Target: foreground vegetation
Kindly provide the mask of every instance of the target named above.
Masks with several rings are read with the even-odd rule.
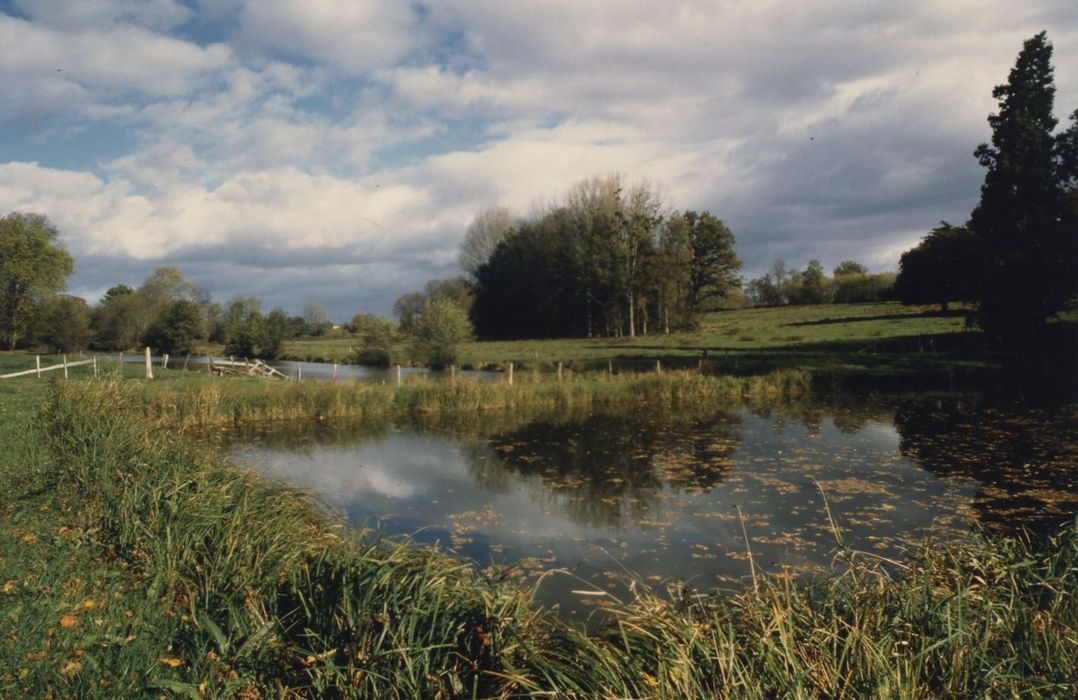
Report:
[[[895,578],[848,550],[833,574],[809,584],[778,576],[756,578],[742,592],[714,597],[683,589],[671,597],[636,585],[639,598],[612,606],[604,623],[587,633],[532,607],[527,592],[481,579],[472,567],[428,549],[380,541],[369,533],[348,534],[307,498],[229,465],[207,448],[170,430],[189,411],[204,410],[206,403],[166,408],[179,394],[160,384],[70,381],[46,389],[37,381],[6,392],[0,429],[13,450],[0,457],[5,485],[0,554],[0,694],[111,697],[166,692],[193,697],[325,696],[384,697],[687,697],[1066,696],[1075,693],[1078,674],[1078,537],[1070,527],[1048,541],[978,538],[917,552]],[[676,385],[698,386],[699,377],[636,378],[667,384],[664,402],[677,401]],[[31,440],[14,439],[25,430],[25,413],[41,402]],[[283,386],[282,402],[306,396]],[[259,392],[241,383],[236,395]]]

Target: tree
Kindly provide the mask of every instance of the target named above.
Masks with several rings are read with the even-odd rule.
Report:
[[[188,301],[199,311],[199,338],[206,330],[204,309],[210,304],[210,295],[206,290],[186,279],[178,268],[169,266],[157,267],[136,291],[142,303],[138,304],[140,328],[140,336],[145,337],[149,332],[150,327],[162,320],[162,316],[170,310],[177,301]]]
[[[691,227],[685,217],[675,213],[666,222],[660,231],[656,254],[652,259],[653,267],[651,275],[659,303],[659,312],[664,332],[669,335],[672,328],[691,325],[693,312],[689,307],[690,288],[693,282],[693,263],[694,253]]]
[[[59,295],[52,298],[45,306],[42,324],[38,331],[39,337],[47,343],[51,349],[57,352],[74,352],[83,350],[88,346],[91,339],[90,324],[90,309],[84,299],[66,295]]]
[[[1078,287],[1078,268],[1075,257],[1075,239],[1078,229],[1068,192],[1075,174],[1070,163],[1074,134],[1069,130],[1055,138],[1053,69],[1051,63],[1052,47],[1043,31],[1025,42],[1006,83],[995,88],[992,95],[999,100],[1000,113],[989,115],[993,143],[980,145],[974,153],[987,170],[979,203],[971,215],[970,225],[981,255],[978,266],[976,321],[993,342],[1008,344],[1024,343],[1037,334],[1048,318],[1065,308]]]
[[[122,350],[132,348],[138,345],[142,331],[145,304],[144,299],[127,285],[120,284],[111,287],[91,313],[92,340],[94,347],[112,350]]]
[[[462,277],[445,278],[428,281],[424,287],[424,294],[428,302],[440,298],[450,299],[468,313],[474,303],[475,294],[473,285],[467,280]]]
[[[0,219],[0,332],[9,349],[13,350],[30,327],[35,310],[48,298],[66,287],[66,278],[73,272],[73,260],[58,242],[58,230],[43,215],[12,213]]]
[[[867,267],[861,264],[851,260],[845,260],[833,269],[833,276],[838,277],[855,274],[860,275],[867,275],[869,271]]]
[[[900,270],[895,286],[896,295],[903,304],[940,304],[941,310],[946,311],[951,301],[970,301],[977,297],[976,279],[971,272],[976,267],[970,263],[978,258],[976,236],[966,227],[955,227],[945,221],[928,233],[916,247],[903,253],[900,258]]]
[[[480,266],[487,262],[499,243],[503,241],[513,226],[513,217],[509,209],[503,206],[498,206],[483,211],[477,214],[467,229],[459,250],[459,260],[461,267],[467,275],[474,279]]]
[[[255,314],[261,315],[261,301],[255,297],[234,296],[225,306],[221,312],[219,319],[220,329],[219,334],[227,343],[233,339],[241,325],[245,324]],[[233,353],[253,358],[253,354],[237,352]]]
[[[401,331],[407,333],[413,332],[417,322],[428,302],[427,296],[420,292],[413,291],[402,294],[395,302],[393,307],[394,313],[397,317]]]
[[[201,309],[195,301],[180,299],[171,303],[165,311],[151,325],[147,332],[146,339],[147,344],[155,348],[160,352],[173,354],[195,352],[195,342],[203,336],[203,322]]]
[[[466,312],[454,302],[444,298],[435,300],[428,304],[417,321],[414,333],[414,348],[424,363],[431,367],[440,368],[456,363],[460,344],[474,337],[471,323]]]
[[[700,312],[708,309],[728,295],[731,290],[740,286],[741,280],[738,274],[742,263],[734,251],[735,237],[731,230],[719,219],[707,211],[698,214],[694,211],[686,211],[681,217],[688,227],[692,250],[688,306],[691,311]]]
[[[306,327],[305,331],[307,335],[314,336],[324,335],[330,329],[330,323],[328,319],[328,313],[325,306],[318,302],[307,302],[303,308],[303,320]]]
[[[827,279],[824,272],[823,267],[819,260],[814,259],[809,261],[807,267],[801,274],[801,280],[799,302],[807,304],[820,304],[828,301]]]
[[[358,364],[372,366],[387,367],[391,365],[393,358],[393,349],[397,339],[397,327],[390,319],[380,316],[367,316],[364,321],[359,347],[355,351],[355,360]]]

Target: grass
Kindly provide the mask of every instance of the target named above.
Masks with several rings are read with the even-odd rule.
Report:
[[[685,589],[666,595],[635,583],[637,598],[608,606],[606,622],[586,632],[533,607],[526,591],[485,581],[470,567],[431,550],[353,535],[301,495],[234,468],[210,450],[172,430],[185,411],[201,410],[196,402],[146,416],[146,402],[179,396],[163,382],[31,382],[23,409],[42,401],[35,429],[0,458],[5,486],[0,546],[0,695],[109,697],[166,694],[194,697],[748,697],[1066,697],[1078,692],[1078,539],[1072,526],[1046,541],[981,536],[916,552],[897,578],[857,553],[839,549],[841,566],[809,584],[779,575],[759,578],[743,591],[718,596]],[[11,412],[0,421],[5,439],[27,433],[24,417]],[[679,379],[651,378],[659,390],[672,401]]]
[[[509,361],[520,367],[539,367],[550,370],[559,362],[578,368],[602,369],[610,362],[617,367],[637,368],[652,367],[657,359],[671,366],[695,366],[706,348],[712,361],[729,355],[755,361],[770,355],[776,365],[789,366],[791,358],[814,362],[816,354],[828,351],[846,355],[868,354],[886,344],[900,343],[904,352],[939,355],[936,338],[964,334],[964,311],[940,313],[929,307],[905,307],[894,303],[806,306],[748,309],[704,314],[699,330],[625,338],[594,338],[477,342],[465,343],[461,349],[461,365],[473,367],[504,367]],[[285,343],[284,355],[292,359],[346,362],[359,339],[345,335],[332,337],[303,339]],[[398,354],[407,357],[406,348],[401,346]]]

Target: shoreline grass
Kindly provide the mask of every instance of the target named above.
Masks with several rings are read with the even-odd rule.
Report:
[[[223,381],[201,376],[170,381],[105,383],[100,386],[112,386],[145,416],[181,429],[202,428],[216,425],[268,421],[347,418],[380,419],[397,417],[470,415],[514,411],[559,411],[615,407],[626,410],[645,407],[650,409],[697,405],[728,405],[744,402],[788,401],[811,393],[809,374],[797,371],[782,371],[760,376],[744,377],[702,375],[696,372],[679,371],[656,374],[575,375],[561,382],[522,375],[513,386],[503,382],[452,381],[411,378],[401,385],[348,382],[311,381],[307,382]]]
[[[1065,697],[1078,692],[1078,538],[1072,525],[1045,542],[983,535],[917,552],[897,579],[848,552],[852,565],[809,583],[768,575],[740,593],[720,597],[684,590],[673,598],[643,589],[636,600],[610,607],[608,624],[588,633],[533,607],[526,591],[482,580],[472,567],[428,549],[352,536],[306,497],[235,468],[212,451],[171,429],[196,402],[146,416],[136,397],[147,385],[71,382],[51,385],[30,444],[35,452],[2,462],[14,492],[29,489],[64,514],[59,522],[35,508],[46,530],[57,522],[76,523],[83,551],[92,551],[119,582],[92,595],[101,610],[59,600],[76,623],[66,628],[59,609],[43,616],[40,608],[9,606],[12,591],[23,602],[33,594],[21,579],[3,596],[5,629],[0,648],[0,692],[112,698],[116,691],[214,697],[680,697]],[[62,634],[87,628],[93,633],[63,647]],[[1,553],[0,565],[10,572],[10,553]],[[139,670],[126,681],[118,678],[123,669]],[[12,641],[25,626],[30,640]],[[3,507],[20,510],[9,493]],[[673,388],[651,388],[672,399]],[[151,400],[175,396],[164,390]]]

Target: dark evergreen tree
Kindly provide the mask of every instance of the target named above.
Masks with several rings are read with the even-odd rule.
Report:
[[[1076,289],[1075,238],[1078,233],[1066,190],[1073,182],[1073,172],[1068,172],[1072,132],[1053,137],[1057,121],[1053,116],[1054,90],[1051,46],[1043,32],[1026,41],[1006,84],[995,87],[992,95],[999,100],[1000,113],[989,116],[993,143],[981,145],[975,153],[987,170],[979,204],[972,214],[970,224],[983,256],[979,262],[976,321],[994,343],[1013,344],[1026,341],[1039,331],[1046,320],[1064,308]]]

